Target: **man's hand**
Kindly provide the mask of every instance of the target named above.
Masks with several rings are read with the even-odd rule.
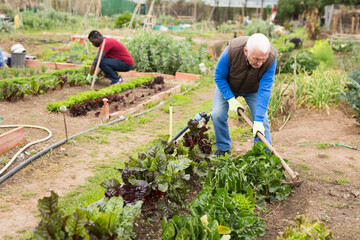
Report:
[[[229,106],[229,110],[234,111],[237,115],[238,113],[238,108],[241,108],[242,111],[244,111],[244,108],[240,102],[233,97],[234,98],[232,98],[228,100]]]
[[[256,133],[259,132],[265,137],[265,133],[264,133],[265,131],[263,123],[258,121],[254,121],[253,128],[253,136],[256,137]]]
[[[89,74],[88,74],[86,78],[86,82],[89,84],[91,84],[92,80],[92,78],[93,76]]]

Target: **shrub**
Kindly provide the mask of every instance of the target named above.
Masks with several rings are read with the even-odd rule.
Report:
[[[323,40],[317,40],[314,45],[309,51],[313,54],[314,58],[327,64],[329,64],[333,62],[334,61],[334,57],[332,48],[328,42],[329,41]]]
[[[15,28],[13,23],[11,22],[0,19],[0,33],[11,33],[15,31]]]
[[[207,60],[208,54],[207,45],[203,44],[196,50],[192,48],[192,42],[191,38],[187,38],[182,42],[174,40],[169,36],[163,33],[154,35],[148,32],[142,32],[137,36],[136,36],[130,41],[125,44],[131,54],[135,62],[134,69],[143,72],[154,72],[170,74],[174,75],[178,71],[189,73],[200,73],[199,64]]]
[[[245,30],[245,35],[247,35],[249,36],[255,33],[261,33],[265,35],[270,37],[272,34],[272,29],[271,24],[265,21],[253,21],[252,23],[248,24]]]
[[[130,22],[132,17],[132,15],[129,11],[125,11],[127,12],[124,12],[124,14],[122,14],[117,18],[115,23],[115,27],[118,28],[126,27],[125,24]]]
[[[232,33],[232,29],[231,25],[227,24],[222,24],[217,28],[217,32],[224,33]]]
[[[316,68],[319,64],[318,60],[314,58],[313,54],[305,50],[302,50],[297,53],[296,58],[296,63],[297,61],[296,67],[296,71],[297,73],[306,71],[310,75]],[[280,73],[293,73],[294,69],[294,59],[295,58],[291,57],[286,62],[284,66],[280,71],[282,72]]]

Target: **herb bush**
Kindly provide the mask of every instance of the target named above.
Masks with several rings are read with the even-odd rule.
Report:
[[[330,228],[323,223],[322,222],[318,222],[314,220],[312,221],[307,217],[303,215],[299,215],[295,220],[295,223],[288,226],[285,230],[280,233],[276,240],[313,240],[317,239],[326,240],[332,239],[332,232]]]
[[[164,33],[153,35],[150,32],[144,31],[126,43],[126,46],[135,61],[134,69],[141,72],[154,72],[170,74],[174,75],[177,71],[189,73],[200,73],[199,64],[207,60],[208,56],[207,44],[202,44],[196,51],[192,47],[192,40],[189,36],[183,41],[178,41],[174,40],[169,36]]]
[[[15,28],[13,22],[7,21],[0,19],[0,33],[11,33],[15,31]]]
[[[341,95],[350,105],[354,110],[357,115],[357,121],[360,122],[360,69],[358,69],[348,75],[347,77],[350,81],[346,83],[346,87],[345,92]]]
[[[141,200],[134,205],[130,204],[125,205],[123,199],[120,197],[116,197],[109,199],[103,199],[102,201],[88,207],[79,206],[73,214],[65,216],[58,205],[58,195],[51,190],[51,197],[45,197],[38,201],[38,208],[41,214],[41,220],[38,226],[35,228],[33,237],[30,239],[121,239],[128,240],[132,239],[136,236],[132,231],[134,220],[140,215],[142,203]]]

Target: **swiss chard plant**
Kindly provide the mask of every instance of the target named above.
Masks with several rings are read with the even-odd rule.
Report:
[[[285,200],[291,191],[289,185],[282,183],[286,179],[283,172],[284,170],[281,166],[280,159],[270,152],[266,151],[266,146],[262,143],[256,143],[251,150],[247,152],[244,156],[239,156],[233,159],[224,156],[214,167],[212,171],[208,171],[204,186],[209,187],[214,190],[220,188],[225,188],[230,194],[235,193],[246,193],[249,186],[254,190],[258,206],[263,205],[265,199],[271,202]]]
[[[236,195],[231,196],[225,188],[217,188],[214,195],[212,188],[204,188],[190,205],[191,214],[198,217],[206,215],[209,222],[217,221],[221,225],[231,229],[231,239],[252,239],[259,236],[263,236],[265,233],[266,224],[264,220],[256,216],[253,211],[253,197],[251,197]]]
[[[220,240],[219,227],[217,220],[211,222],[211,224],[206,222],[202,222],[199,217],[195,216],[188,215],[186,216],[175,216],[168,221],[163,217],[162,224],[162,239],[165,240],[183,239],[192,240]]]
[[[64,215],[58,205],[58,195],[52,191],[50,197],[45,197],[39,201],[38,208],[41,214],[41,220],[38,226],[35,228],[33,237],[30,239],[105,239],[109,240],[116,239],[131,239],[135,236],[131,229],[136,217],[140,215],[142,203],[141,201],[137,202],[135,205],[129,204],[125,206],[121,197],[116,197],[109,199],[104,199],[96,204],[86,207],[81,206],[75,210],[73,214],[65,216]]]

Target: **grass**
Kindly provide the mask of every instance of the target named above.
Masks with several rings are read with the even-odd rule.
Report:
[[[310,169],[310,166],[306,164],[302,164],[299,166],[303,169],[308,170]]]
[[[326,181],[326,182],[331,180],[332,179],[328,178],[323,177],[318,180],[322,181]]]
[[[345,173],[343,171],[337,170],[333,170],[333,173],[337,175],[342,175]]]
[[[337,181],[336,182],[339,184],[345,184],[349,181],[345,178],[339,178],[335,180]]]
[[[250,126],[234,126],[230,128],[229,127],[230,137],[232,140],[236,140],[242,142],[247,141],[247,140],[249,136],[252,136],[252,134]]]
[[[24,200],[32,197],[36,195],[36,193],[28,192],[29,193],[25,193],[21,194],[22,198],[22,200]]]

